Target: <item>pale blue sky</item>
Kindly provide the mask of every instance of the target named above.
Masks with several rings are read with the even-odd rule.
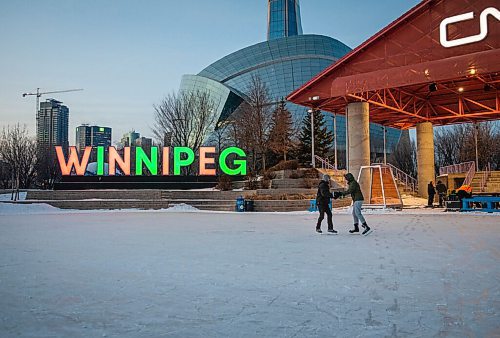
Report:
[[[82,92],[60,94],[54,97],[70,107],[70,144],[74,144],[74,130],[81,122],[113,127],[113,141],[118,141],[124,132],[134,128],[144,136],[152,136],[153,104],[159,103],[164,95],[177,90],[182,74],[195,74],[214,61],[234,51],[266,39],[267,0],[184,0],[180,1],[166,0],[121,1],[113,0],[0,0],[0,127],[19,122],[27,125],[31,133],[35,135],[35,97],[21,97],[22,92],[35,91],[38,86],[43,91],[84,88]],[[304,32],[331,36],[354,48],[419,2],[415,0],[360,0],[356,1],[328,0],[301,0],[302,25]]]

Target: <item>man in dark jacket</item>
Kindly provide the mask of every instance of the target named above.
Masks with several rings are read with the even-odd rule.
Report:
[[[444,200],[446,196],[447,191],[447,187],[440,181],[438,181],[436,187],[439,199],[439,207],[443,207],[444,205]]]
[[[327,215],[328,228],[328,232],[334,234],[338,233],[333,228],[332,212],[329,204],[332,197],[332,193],[330,191],[330,175],[323,175],[323,179],[319,184],[317,193],[316,202],[320,215],[317,222],[316,228],[316,232],[322,233],[321,224],[324,218],[325,212]]]
[[[359,221],[361,221],[364,229],[363,235],[367,234],[371,229],[367,224],[365,219],[361,211],[362,205],[364,201],[364,197],[361,191],[359,183],[355,179],[351,173],[347,173],[344,177],[345,177],[348,183],[348,187],[347,191],[341,193],[343,196],[350,195],[353,201],[353,209],[352,213],[354,222],[354,229],[349,231],[351,234],[359,232]]]
[[[433,207],[434,197],[436,192],[432,181],[430,181],[428,185],[428,207]]]

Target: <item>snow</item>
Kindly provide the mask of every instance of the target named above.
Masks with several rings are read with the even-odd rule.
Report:
[[[25,208],[8,214],[0,210],[0,337],[34,337],[210,337],[214,336],[243,337],[333,336],[344,337],[402,337],[465,336],[488,337],[498,336],[500,312],[499,218],[495,215],[481,214],[446,213],[433,209],[402,211],[366,212],[368,221],[375,231],[368,236],[348,235],[352,222],[348,208],[334,212],[334,223],[339,235],[318,235],[313,230],[318,213],[233,213],[186,211],[190,206],[180,205],[167,211],[90,211],[54,210],[45,205],[15,205],[0,203],[0,206]],[[46,208],[37,213],[35,208]]]
[[[181,204],[173,204],[173,206],[165,210],[165,211],[170,212],[196,212],[200,210],[190,205],[183,203],[179,203]]]
[[[10,201],[11,199],[12,194],[10,193],[6,194],[0,194],[0,201]],[[19,195],[19,200],[25,200],[27,192],[20,192]]]

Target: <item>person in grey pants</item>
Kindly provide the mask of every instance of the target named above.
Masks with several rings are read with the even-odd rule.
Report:
[[[361,191],[359,184],[351,173],[347,173],[344,177],[345,177],[348,183],[348,189],[344,192],[339,193],[344,196],[351,195],[353,202],[353,212],[352,212],[354,223],[354,229],[348,231],[352,234],[355,233],[359,233],[359,222],[361,221],[364,230],[361,234],[365,235],[372,229],[368,226],[364,217],[362,214],[362,206],[364,201],[364,197]]]

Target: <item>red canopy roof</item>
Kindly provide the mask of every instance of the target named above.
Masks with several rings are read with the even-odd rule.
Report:
[[[498,88],[500,81],[500,11],[496,8],[497,0],[425,0],[288,96],[289,101],[302,105],[343,114],[348,102],[365,101],[370,103],[370,121],[403,129],[413,127],[416,123],[428,121],[438,125],[500,119],[500,102]]]

